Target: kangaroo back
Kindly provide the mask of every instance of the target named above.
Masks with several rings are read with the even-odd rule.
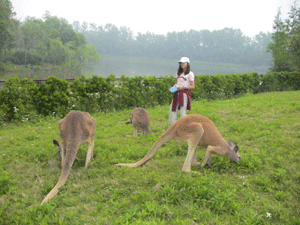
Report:
[[[152,133],[152,132],[149,126],[150,126],[150,117],[148,111],[143,108],[138,107],[138,108],[133,109],[131,113],[130,114],[130,120],[133,125],[135,131],[134,132],[135,137],[137,134],[137,130],[139,129],[143,131],[143,133]],[[127,124],[129,124],[128,122]]]

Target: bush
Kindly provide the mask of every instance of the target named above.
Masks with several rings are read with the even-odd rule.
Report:
[[[175,84],[175,80],[173,76],[160,78],[152,77],[143,77],[139,76],[130,78],[123,75],[118,83],[115,76],[112,75],[106,78],[95,76],[88,78],[84,76],[75,79],[73,83],[52,76],[44,83],[40,84],[36,84],[32,81],[25,79],[21,81],[19,78],[13,78],[6,80],[5,84],[0,90],[0,106],[4,115],[2,119],[10,121],[16,119],[21,119],[33,113],[40,114],[46,116],[50,114],[58,114],[62,117],[71,110],[78,110],[87,111],[92,113],[98,111],[106,112],[114,110],[118,110],[136,107],[151,107],[157,105],[169,104],[172,98],[172,94],[168,89]],[[217,75],[213,76],[207,75],[195,76],[196,88],[190,92],[193,100],[202,99],[226,99],[238,96],[249,92],[254,93],[273,91],[279,91],[300,90],[300,72],[280,72],[278,73],[269,73],[265,75],[260,75],[256,73]]]
[[[65,80],[50,76],[48,80],[44,83],[42,83],[31,88],[31,95],[34,105],[35,110],[39,114],[45,115],[46,116],[52,113],[60,114],[65,115],[69,110],[70,95],[69,82]]]
[[[22,81],[18,78],[12,78],[7,80],[6,79],[4,87],[0,90],[0,105],[2,109],[4,116],[6,120],[10,121],[14,119],[21,119],[28,114],[33,110],[33,104],[30,92],[30,88],[32,84],[32,82],[27,82],[27,79],[22,80]]]
[[[262,77],[260,92],[264,92],[283,91],[300,90],[300,73],[298,72],[275,72],[273,73],[268,73]]]

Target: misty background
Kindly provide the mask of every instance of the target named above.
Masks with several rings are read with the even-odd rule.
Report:
[[[241,1],[237,0],[206,2],[191,1],[184,6],[178,5],[179,1],[154,1],[147,7],[135,0],[113,2],[109,1],[99,3],[101,12],[94,1],[76,2],[69,0],[61,1],[55,0],[41,4],[39,0],[2,0],[6,7],[1,8],[1,19],[3,26],[0,47],[0,75],[1,79],[14,76],[27,76],[24,72],[31,74],[29,78],[46,77],[50,74],[61,76],[65,78],[80,76],[81,73],[87,76],[95,75],[106,77],[113,74],[119,77],[123,74],[130,77],[135,76],[165,76],[174,75],[178,68],[178,61],[182,56],[190,57],[192,71],[197,75],[207,74],[211,75],[254,72],[264,74],[270,71],[289,71],[298,70],[298,34],[297,29],[299,8],[291,8],[299,4],[294,0]],[[185,6],[188,11],[181,11]],[[187,14],[183,17],[177,14]],[[276,16],[281,10],[282,14]]]
[[[265,33],[261,32],[257,35],[253,37],[246,36],[240,29],[227,28],[212,31],[206,30],[198,31],[194,30],[178,32],[171,32],[164,35],[159,35],[148,32],[143,34],[139,33],[135,36],[133,31],[126,27],[118,27],[112,24],[107,24],[104,26],[99,26],[94,23],[89,24],[85,22],[81,23],[77,21],[72,24],[75,32],[84,34],[88,43],[94,45],[101,57],[99,64],[95,66],[94,74],[106,77],[111,74],[113,74],[119,77],[123,74],[129,76],[167,76],[176,74],[178,66],[177,62],[182,56],[186,56],[190,58],[192,71],[197,75],[208,74],[212,75],[216,74],[239,73],[253,72],[266,73],[271,65],[272,57],[271,53],[267,51],[267,47],[272,39],[271,33]]]

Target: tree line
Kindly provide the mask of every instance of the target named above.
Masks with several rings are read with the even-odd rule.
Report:
[[[177,59],[184,55],[200,61],[225,63],[234,63],[255,66],[270,66],[270,70],[278,72],[283,71],[300,71],[300,13],[299,0],[295,0],[289,11],[289,18],[285,20],[282,19],[280,9],[278,9],[278,13],[275,18],[272,33],[267,33],[261,32],[253,37],[245,36],[240,29],[226,28],[219,30],[204,30],[198,31],[194,30],[178,32],[170,32],[165,35],[159,35],[148,32],[144,34],[140,33],[134,35],[132,30],[126,27],[119,28],[112,24],[108,24],[99,27],[96,23],[74,22],[73,26],[76,31],[84,34],[88,42],[96,46],[100,54],[115,54],[127,56],[142,56],[160,58]]]
[[[1,37],[0,46],[0,63],[8,61],[18,65],[48,65],[83,70],[91,70],[95,64],[99,62],[100,57],[95,46],[88,44],[84,35],[80,33],[76,33],[71,24],[69,24],[67,20],[53,16],[48,12],[45,13],[42,18],[27,17],[23,23],[13,18],[15,14],[11,2],[8,0],[0,0],[0,33]]]
[[[281,18],[280,10],[275,18],[273,34],[261,32],[253,37],[245,36],[240,29],[226,28],[219,30],[193,30],[177,32],[170,32],[165,35],[159,35],[148,32],[135,34],[127,27],[117,27],[111,23],[100,27],[94,23],[81,22],[68,23],[66,19],[56,17],[46,12],[42,18],[34,18],[28,17],[23,23],[13,18],[15,14],[10,0],[0,0],[0,69],[4,61],[22,65],[56,65],[69,68],[90,69],[98,62],[101,54],[128,56],[161,58],[170,59],[177,59],[183,56],[188,56],[194,60],[207,62],[230,63],[258,66],[270,66],[271,71],[289,71],[300,70],[300,10],[296,0],[289,13],[289,19],[285,20]]]
[[[89,42],[97,47],[99,54],[115,54],[127,56],[139,56],[173,59],[178,59],[183,55],[188,56],[195,60],[211,62],[230,63],[234,63],[258,66],[268,66],[271,60],[271,56],[267,49],[268,44],[271,42],[271,34],[261,32],[253,38],[245,36],[240,29],[227,28],[212,31],[206,30],[198,31],[194,30],[178,32],[170,32],[165,35],[159,35],[148,32],[143,34],[141,33],[134,35],[133,31],[126,27],[119,28],[112,24],[107,24],[104,26],[99,26],[94,23],[78,22],[73,22],[73,26],[76,32],[83,33]]]

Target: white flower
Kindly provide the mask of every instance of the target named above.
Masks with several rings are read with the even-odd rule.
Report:
[[[268,213],[266,213],[268,218],[271,218],[272,216],[272,214],[267,212]]]
[[[16,114],[19,109],[16,107],[14,107],[14,111]]]

